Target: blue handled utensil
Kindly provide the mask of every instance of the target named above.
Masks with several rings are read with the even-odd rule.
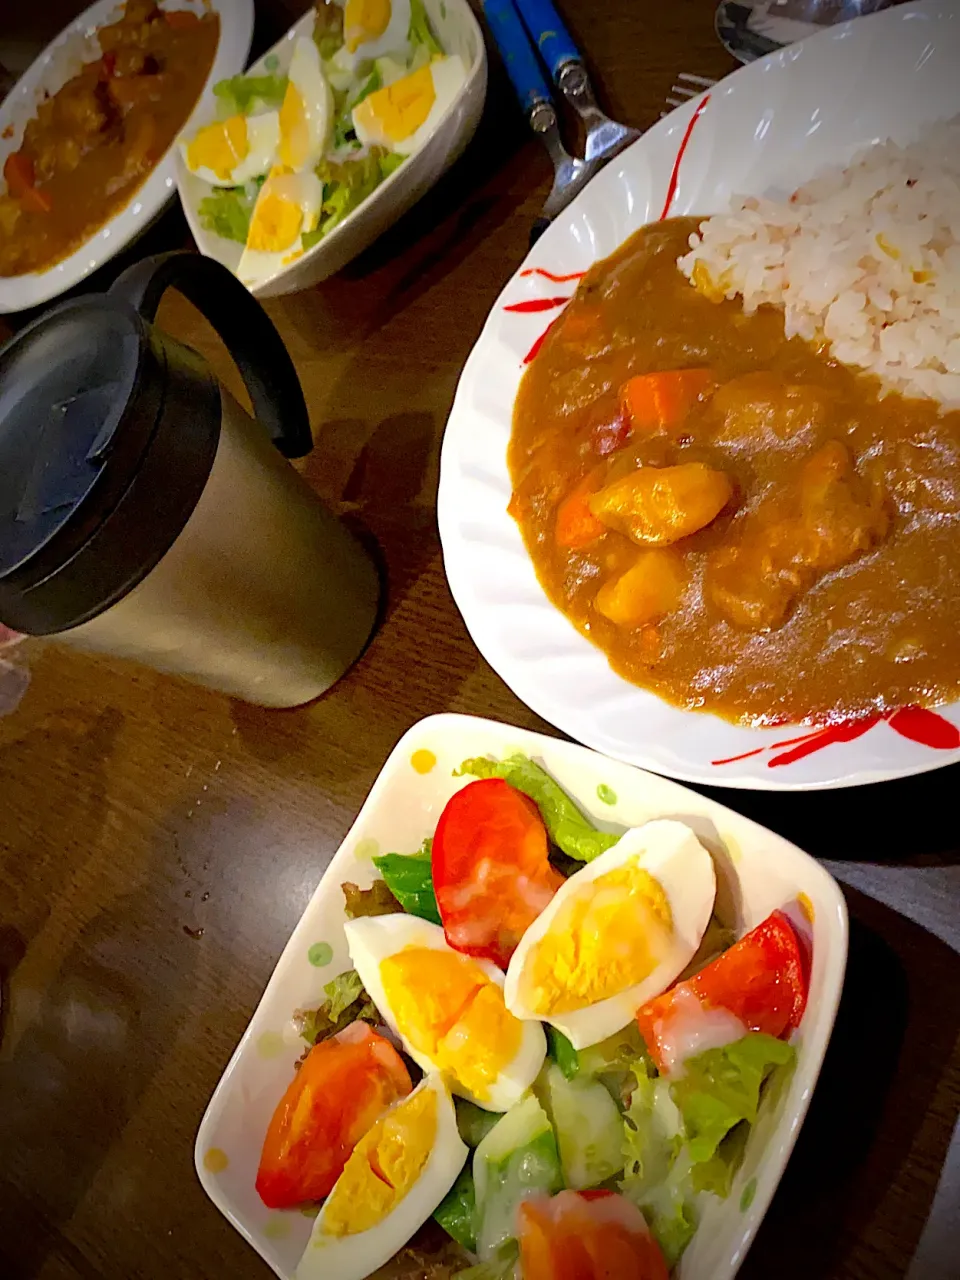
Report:
[[[514,88],[532,129],[542,140],[554,164],[554,182],[540,217],[531,232],[531,244],[595,174],[605,161],[597,159],[583,160],[573,156],[567,151],[561,139],[556,112],[550,90],[543,75],[536,51],[532,45],[513,0],[484,0],[484,12]]]
[[[585,159],[588,164],[593,162],[606,163],[626,147],[641,136],[640,131],[612,120],[599,107],[581,54],[551,0],[515,0],[516,6],[530,35],[546,64],[557,87],[582,121],[586,130]]]

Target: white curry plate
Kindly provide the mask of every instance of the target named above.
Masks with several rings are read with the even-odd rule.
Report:
[[[15,312],[43,304],[65,292],[117,254],[149,227],[175,195],[175,141],[125,206],[70,255],[48,269],[19,276],[0,277],[0,313]],[[8,155],[19,148],[24,130],[45,93],[54,93],[87,62],[99,57],[98,29],[118,19],[124,6],[119,0],[97,0],[64,29],[33,62],[0,105],[0,170]],[[238,73],[245,64],[252,37],[254,13],[253,0],[162,0],[161,9],[187,9],[199,13],[212,10],[220,15],[220,34],[214,61],[201,94],[183,130],[191,130],[212,110],[214,85],[220,80]]]
[[[445,52],[460,55],[467,69],[466,81],[424,144],[323,239],[292,262],[250,288],[257,298],[285,295],[314,286],[338,271],[366,248],[429,191],[466,148],[480,121],[486,96],[487,61],[483,35],[467,0],[424,0],[431,26]],[[205,228],[199,216],[199,204],[212,190],[209,184],[188,171],[179,154],[176,161],[177,183],[188,225],[202,254],[215,258],[235,273],[244,247]],[[251,75],[265,72],[267,59],[276,58],[279,73],[287,72],[295,39],[312,34],[314,21],[312,8],[250,69]],[[200,126],[215,114],[209,109],[198,122]]]
[[[679,709],[614,674],[603,655],[547,600],[507,506],[511,489],[506,460],[514,401],[529,354],[588,266],[614,251],[632,232],[666,214],[710,214],[726,210],[733,194],[788,193],[829,164],[846,163],[859,147],[891,137],[903,143],[917,138],[927,124],[960,113],[960,9],[953,0],[926,0],[835,27],[747,66],[657,124],[594,179],[542,237],[497,301],[462,375],[443,444],[438,512],[447,575],[454,598],[480,651],[511,688],[538,714],[571,736],[607,754],[679,778],[713,785],[768,789],[807,789],[854,785],[919,773],[960,759],[960,704],[936,712],[905,708],[884,717],[822,729],[796,726],[756,729],[734,725],[714,715]]]
[[[718,872],[718,912],[740,934],[760,923],[774,909],[802,904],[812,932],[813,956],[808,1007],[794,1040],[798,1051],[797,1068],[774,1106],[764,1108],[727,1201],[708,1197],[701,1224],[676,1273],[678,1280],[731,1280],[742,1262],[778,1184],[803,1121],[829,1041],[842,988],[847,952],[847,911],[839,886],[813,858],[761,826],[679,785],[573,744],[483,719],[451,714],[429,717],[411,728],[394,748],[286,946],[260,1002],[208,1106],[198,1132],[194,1159],[200,1180],[213,1202],[283,1280],[291,1280],[313,1224],[298,1211],[269,1211],[258,1198],[254,1184],[264,1133],[304,1047],[291,1018],[296,1009],[321,1004],[324,984],[350,966],[344,935],[343,880],[368,886],[377,875],[370,858],[381,852],[414,852],[433,831],[446,801],[471,780],[452,773],[468,757],[523,753],[541,764],[600,828],[617,830],[663,816],[687,821],[713,853]]]

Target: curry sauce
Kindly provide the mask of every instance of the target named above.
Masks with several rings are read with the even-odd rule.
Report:
[[[960,687],[960,412],[941,413],[934,403],[881,394],[877,380],[839,364],[800,339],[785,339],[782,313],[769,307],[747,316],[738,301],[711,301],[689,285],[675,265],[699,219],[675,219],[643,229],[588,273],[527,372],[517,397],[509,458],[514,494],[511,506],[548,597],[606,654],[614,671],[681,707],[706,709],[743,723],[816,722],[953,699]]]
[[[120,19],[97,32],[103,56],[89,63],[40,105],[36,116],[27,124],[19,150],[8,156],[4,166],[6,193],[0,196],[0,275],[13,276],[44,270],[75,250],[127,204],[186,123],[210,73],[219,39],[219,16],[211,11],[201,16],[184,10],[165,12],[150,0],[129,0]]]

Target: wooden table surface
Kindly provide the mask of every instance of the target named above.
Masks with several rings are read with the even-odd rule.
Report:
[[[484,124],[465,157],[429,197],[357,264],[316,290],[268,304],[302,376],[318,444],[306,472],[321,492],[375,536],[386,564],[390,596],[383,625],[355,670],[314,706],[288,712],[264,712],[118,662],[76,656],[36,641],[20,649],[32,682],[19,708],[0,721],[0,968],[5,972],[0,1063],[0,1276],[60,1280],[267,1277],[267,1269],[205,1198],[193,1171],[193,1139],[204,1107],[304,906],[394,742],[418,717],[444,710],[476,713],[551,732],[514,698],[473,647],[446,588],[435,524],[438,449],[460,369],[499,290],[525,253],[528,229],[549,189],[549,162],[530,138],[495,65]],[[960,1140],[951,1144],[960,1108],[960,882],[955,767],[916,780],[818,796],[720,793],[720,798],[822,857],[847,886],[853,928],[848,979],[833,1041],[799,1146],[741,1276],[946,1280],[960,1276]],[[655,121],[677,71],[724,75],[733,67],[714,38],[710,2],[573,4],[561,3],[612,111],[644,128]],[[162,325],[205,352],[228,383],[237,380],[194,312],[176,299],[164,304]],[[278,0],[260,7],[260,47],[305,6]],[[174,212],[153,232],[150,249],[183,242],[184,224]]]

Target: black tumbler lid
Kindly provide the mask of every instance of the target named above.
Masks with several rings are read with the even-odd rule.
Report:
[[[220,430],[219,388],[198,357],[150,328],[127,302],[108,296],[92,295],[63,304],[40,318],[0,349],[0,623],[31,634],[48,634],[73,627],[101,613],[143,579],[172,545],[198,501],[211,468]]]

